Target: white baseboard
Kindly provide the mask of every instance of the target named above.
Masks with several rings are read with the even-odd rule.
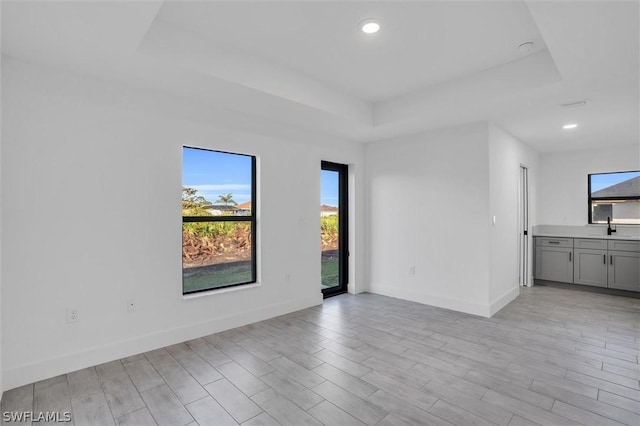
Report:
[[[369,283],[369,292],[382,295],[416,302],[424,304],[480,316],[486,317],[490,317],[490,306],[484,304],[456,299],[443,298],[426,293],[400,289],[396,287]]]
[[[90,348],[60,357],[47,359],[34,363],[26,364],[4,371],[3,376],[3,390],[8,390],[20,386],[70,372],[178,343],[285,314],[321,304],[322,300],[322,294],[312,298],[293,300],[267,306],[250,311],[243,311],[235,314],[198,323],[155,332],[149,334]]]
[[[514,288],[503,295],[490,305],[490,316],[492,316],[518,297],[520,293],[520,287],[519,285]]]

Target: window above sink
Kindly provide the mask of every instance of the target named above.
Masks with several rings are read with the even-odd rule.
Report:
[[[625,172],[616,172],[592,174],[588,174],[588,212],[589,224],[606,224],[610,218],[610,224],[640,224],[640,171],[627,171]]]

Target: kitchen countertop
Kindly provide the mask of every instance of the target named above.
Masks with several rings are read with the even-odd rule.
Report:
[[[537,233],[532,236],[537,237],[565,238],[597,239],[616,240],[621,240],[640,241],[640,236],[628,235],[623,234],[619,235],[614,234],[610,236],[606,235],[592,234],[574,234],[554,233],[544,232],[542,233]]]

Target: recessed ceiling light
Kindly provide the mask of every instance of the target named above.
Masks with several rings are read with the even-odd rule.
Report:
[[[518,45],[517,48],[518,52],[522,53],[526,53],[532,50],[534,46],[534,42],[532,41],[527,41]]]
[[[364,33],[371,34],[378,32],[380,28],[380,24],[378,20],[374,19],[366,19],[362,21],[361,21],[359,25],[360,28]]]
[[[571,124],[567,124],[563,126],[563,129],[573,129],[577,127],[578,125],[574,123],[569,123]]]

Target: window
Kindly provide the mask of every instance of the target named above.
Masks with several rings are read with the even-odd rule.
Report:
[[[615,224],[640,224],[640,171],[631,171],[629,172],[620,172],[593,174],[588,174],[588,215],[590,224],[607,223],[608,217]]]
[[[187,294],[256,282],[256,196],[256,157],[252,156],[188,147],[183,147],[182,234],[183,294]]]

